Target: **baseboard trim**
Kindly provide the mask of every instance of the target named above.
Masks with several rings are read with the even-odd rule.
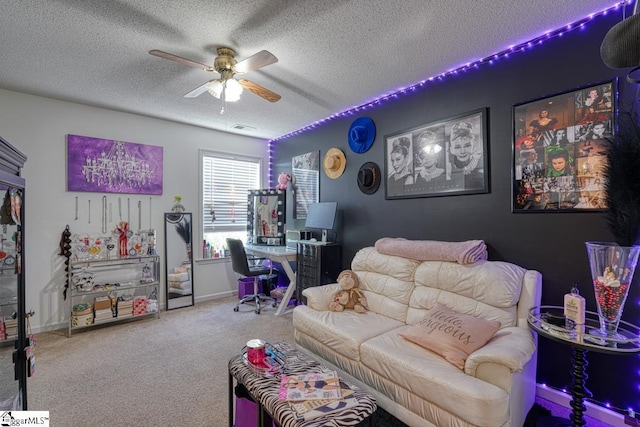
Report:
[[[39,333],[59,330],[64,329],[68,330],[69,324],[67,320],[61,322],[49,324],[42,325],[33,328],[33,333]],[[235,295],[237,295],[237,291],[226,291],[218,293],[214,294],[211,294],[194,298],[194,304],[205,302],[207,301],[220,299]],[[166,309],[164,301],[159,307],[160,312],[160,316],[162,316],[162,312]]]
[[[64,321],[59,323],[53,324],[42,325],[38,327],[34,327],[32,332],[36,334],[39,333],[53,331],[57,330],[66,329],[68,330],[69,323],[68,321]]]
[[[199,296],[195,297],[195,303],[199,303],[214,300],[225,298],[231,296],[237,296],[237,290],[232,290],[234,291],[227,291],[216,293]]]
[[[585,401],[585,406],[586,408],[585,415],[612,426],[618,426],[622,427],[626,425],[624,421],[624,416],[608,409],[602,406]],[[570,404],[571,398],[569,394],[547,387],[541,384],[537,384],[536,395],[541,398],[569,409],[571,408]]]

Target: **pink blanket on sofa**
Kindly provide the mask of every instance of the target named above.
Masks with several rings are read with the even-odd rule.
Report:
[[[423,261],[427,260],[438,261],[446,261],[457,262],[461,264],[471,264],[481,260],[487,260],[487,250],[486,245],[483,240],[472,240],[461,242],[453,242],[422,240],[409,240],[402,238],[382,238],[376,241],[375,246],[377,251],[384,254],[398,256]]]

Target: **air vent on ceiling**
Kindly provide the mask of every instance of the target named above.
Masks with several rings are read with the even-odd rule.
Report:
[[[249,130],[256,130],[256,128],[248,125],[237,124],[232,127],[233,129],[244,130],[248,129]]]

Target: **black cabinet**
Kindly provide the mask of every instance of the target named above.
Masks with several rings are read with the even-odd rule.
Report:
[[[0,385],[0,412],[11,410],[27,410],[27,382],[32,352],[25,322],[28,315],[25,308],[25,268],[23,235],[24,231],[25,193],[25,180],[19,175],[27,157],[0,137]]]
[[[309,287],[317,286],[336,282],[337,277],[342,270],[341,258],[342,258],[341,250],[342,248],[340,244],[332,243],[326,244],[311,243],[297,243],[296,282],[296,299],[306,304],[306,298],[301,297],[303,290]]]

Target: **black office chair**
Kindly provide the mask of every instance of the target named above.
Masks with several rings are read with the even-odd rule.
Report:
[[[226,240],[232,262],[232,269],[237,273],[245,277],[254,277],[254,290],[253,294],[245,295],[238,303],[234,309],[235,312],[239,311],[239,305],[247,302],[251,302],[255,303],[255,313],[260,315],[261,309],[260,302],[271,301],[274,308],[277,304],[275,299],[263,293],[258,293],[258,284],[260,279],[268,279],[269,283],[275,277],[274,270],[271,266],[268,267],[263,264],[254,264],[267,258],[256,258],[251,256],[247,256],[242,240],[227,238]]]

